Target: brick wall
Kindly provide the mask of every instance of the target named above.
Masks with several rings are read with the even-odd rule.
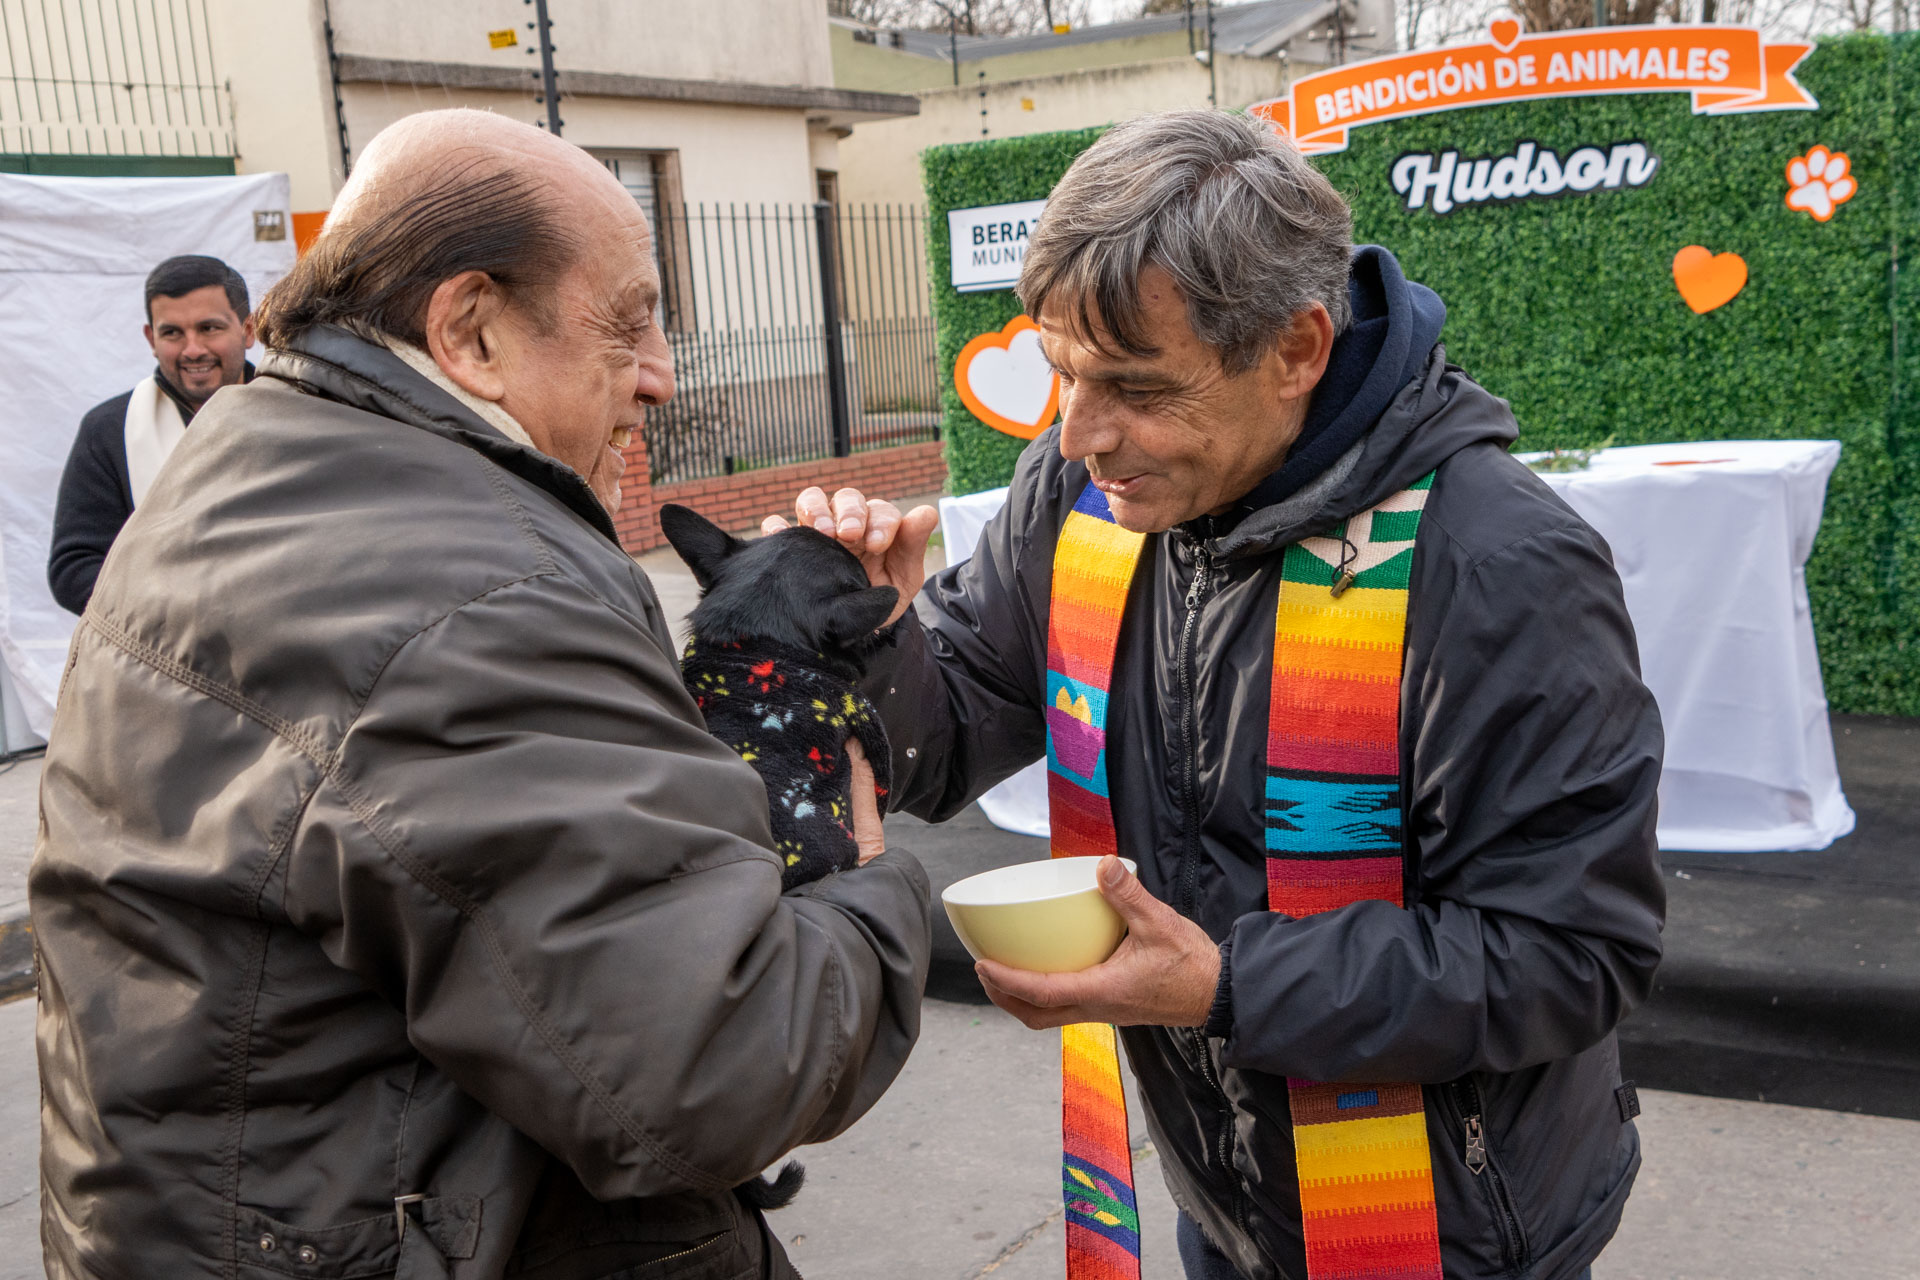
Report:
[[[613,520],[623,546],[633,554],[662,544],[650,488],[650,468],[648,451],[641,432],[636,431],[629,446],[623,452],[626,465],[621,484],[622,503]]]
[[[729,530],[754,528],[765,515],[777,513],[790,516],[794,497],[804,488],[815,484],[830,492],[849,485],[875,497],[898,498],[940,491],[945,485],[946,469],[941,443],[933,442],[866,451],[846,458],[828,458],[654,487],[647,482],[648,466],[644,442],[637,438],[626,454],[628,463],[622,507],[614,523],[626,548],[635,555],[664,544],[655,513],[660,505],[671,502],[691,508]]]

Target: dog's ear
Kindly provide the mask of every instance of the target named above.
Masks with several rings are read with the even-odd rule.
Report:
[[[897,589],[889,586],[868,588],[834,598],[828,604],[826,626],[828,636],[839,645],[850,645],[869,635],[884,623],[900,598]]]
[[[702,591],[710,590],[717,579],[720,565],[726,559],[747,545],[688,507],[668,503],[659,509],[658,516],[663,534],[692,571]]]

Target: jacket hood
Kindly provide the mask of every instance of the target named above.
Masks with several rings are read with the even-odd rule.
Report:
[[[1204,520],[1181,527],[1190,537],[1211,542],[1216,558],[1261,553],[1323,532],[1418,479],[1464,447],[1487,440],[1509,445],[1519,434],[1507,402],[1488,393],[1447,360],[1438,339],[1445,316],[1445,305],[1434,291],[1405,279],[1393,254],[1375,245],[1356,248],[1349,288],[1355,320],[1338,339],[1298,440],[1280,469],[1246,495],[1241,516],[1226,532],[1209,531]]]
[[[1434,345],[1438,342],[1446,315],[1445,304],[1432,289],[1406,280],[1391,252],[1376,246],[1357,246],[1352,255],[1348,287],[1352,322],[1334,343],[1326,369],[1313,393],[1302,429],[1281,467],[1247,495],[1247,505],[1256,509],[1277,503],[1301,489],[1363,436],[1403,386],[1419,376]]]

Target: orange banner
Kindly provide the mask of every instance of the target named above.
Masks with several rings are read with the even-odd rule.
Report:
[[[1548,97],[1657,92],[1689,92],[1695,114],[1725,114],[1769,110],[1815,110],[1819,105],[1793,78],[1791,71],[1813,48],[1812,43],[1766,43],[1757,28],[1704,25],[1657,25],[1599,28],[1526,34],[1514,18],[1493,22],[1489,42],[1396,54],[1328,69],[1293,81],[1287,96],[1251,106],[1248,110],[1292,136],[1305,154],[1344,151],[1353,127],[1428,113]]]

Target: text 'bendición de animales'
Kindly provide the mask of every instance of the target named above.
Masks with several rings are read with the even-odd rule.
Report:
[[[1490,86],[1502,90],[1542,85],[1537,54],[1521,54],[1456,62],[1450,58],[1437,68],[1418,68],[1314,95],[1315,114],[1322,125],[1400,107],[1416,107],[1433,99],[1486,91]],[[1707,85],[1728,82],[1732,73],[1729,50],[1698,48],[1596,49],[1552,53],[1547,62],[1544,85],[1614,84],[1638,81],[1660,82],[1664,86],[1679,80]]]

